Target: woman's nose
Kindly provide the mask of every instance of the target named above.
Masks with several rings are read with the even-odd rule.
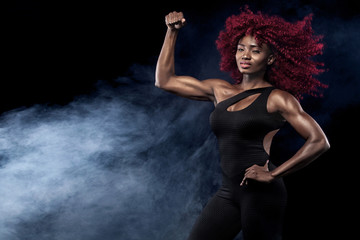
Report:
[[[249,60],[250,59],[250,55],[248,51],[247,51],[243,53],[242,58],[243,59]]]

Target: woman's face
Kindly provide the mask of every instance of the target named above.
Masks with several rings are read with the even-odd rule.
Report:
[[[263,72],[265,73],[267,66],[272,64],[275,59],[268,45],[264,43],[264,44],[259,45],[254,37],[249,35],[247,35],[242,38],[238,41],[236,56],[235,54],[237,64],[239,71],[243,74],[255,74]]]

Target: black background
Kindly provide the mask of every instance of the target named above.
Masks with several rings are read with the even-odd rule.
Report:
[[[209,2],[197,5],[190,1],[172,2],[168,3],[144,2],[98,1],[24,1],[16,0],[6,7],[4,25],[2,32],[2,53],[3,63],[1,95],[1,110],[6,111],[17,107],[39,103],[64,103],[71,101],[72,97],[89,91],[97,80],[110,80],[127,73],[128,67],[135,63],[146,64],[154,64],[154,60],[159,52],[165,32],[163,16],[173,10],[183,11],[192,17],[192,21],[199,21],[204,22],[208,18],[214,17],[217,10],[230,6],[237,8],[245,3],[261,8],[269,5],[269,1],[233,1]],[[297,10],[297,6],[307,5],[320,9],[320,14],[342,18],[349,19],[359,14],[358,7],[348,1],[306,1],[275,1],[274,8],[280,8],[283,16],[292,16]]]
[[[95,88],[95,83],[99,80],[108,81],[111,85],[116,77],[129,75],[129,69],[133,64],[154,65],[162,44],[165,31],[164,16],[171,10],[183,11],[194,20],[203,22],[213,17],[219,8],[234,5],[234,1],[209,1],[204,4],[180,1],[172,3],[139,2],[73,1],[23,1],[13,1],[7,6],[2,31],[2,61],[0,103],[0,111],[5,112],[16,108],[33,106],[34,104],[65,105],[79,95],[91,93]],[[286,178],[289,194],[289,205],[285,233],[288,239],[325,239],[329,237],[337,237],[341,239],[352,230],[351,222],[355,221],[352,216],[357,190],[356,183],[357,163],[359,159],[357,154],[359,126],[359,101],[334,110],[331,114],[331,120],[323,127],[333,147],[309,168]],[[283,8],[282,12],[283,16],[292,16],[297,10],[298,6],[309,5],[318,10],[320,14],[348,20],[360,15],[354,1],[277,1],[275,8]],[[259,8],[269,5],[268,1],[238,1],[240,6],[244,3],[253,4]],[[305,107],[311,108],[311,103],[304,101]],[[351,53],[359,54],[358,48]],[[320,103],[315,109],[321,107]]]

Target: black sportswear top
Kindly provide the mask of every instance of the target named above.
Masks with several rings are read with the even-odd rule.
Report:
[[[210,116],[210,121],[211,127],[218,140],[219,150],[221,158],[221,167],[223,171],[228,177],[232,178],[236,176],[242,177],[246,169],[254,164],[263,165],[270,158],[264,149],[263,142],[265,135],[271,131],[278,129],[283,125],[285,121],[279,113],[269,113],[267,110],[267,99],[274,87],[266,87],[264,88],[257,88],[244,91],[217,104]],[[261,93],[250,105],[243,109],[238,111],[227,111],[229,107],[249,96],[257,93]]]

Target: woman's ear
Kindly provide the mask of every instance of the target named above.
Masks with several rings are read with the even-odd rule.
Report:
[[[267,64],[269,65],[272,65],[274,62],[276,58],[273,53],[272,55],[271,53],[271,56],[270,54],[267,60]]]

